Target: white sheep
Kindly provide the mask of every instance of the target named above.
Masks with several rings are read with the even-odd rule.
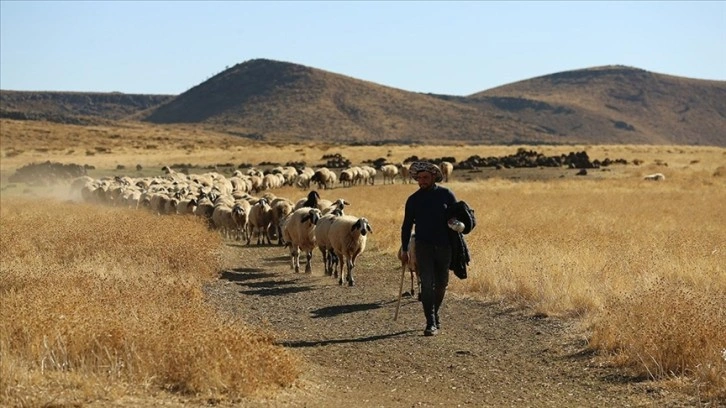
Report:
[[[317,223],[321,216],[320,210],[316,208],[303,207],[290,214],[286,219],[283,226],[283,239],[290,248],[291,260],[291,268],[298,274],[300,269],[299,260],[301,251],[305,252],[306,256],[306,260],[305,273],[311,273],[311,266],[312,252],[316,245],[315,229]]]
[[[311,180],[311,176],[310,175],[306,173],[302,173],[297,176],[294,182],[294,185],[302,189],[309,189]]]
[[[451,175],[452,175],[453,171],[453,164],[449,162],[443,160],[440,164],[440,168],[443,176],[443,180],[444,182],[448,182]]]
[[[403,163],[399,163],[398,166],[402,181],[403,184],[408,184],[413,182],[413,181],[410,177],[409,168],[410,164]]]
[[[360,218],[348,215],[344,215],[335,219],[331,225],[328,234],[330,240],[336,255],[339,259],[340,263],[339,284],[343,285],[345,273],[343,263],[347,269],[347,281],[349,286],[355,286],[353,272],[357,257],[365,250],[368,232],[373,232],[372,228],[366,218]]]
[[[214,206],[214,208],[211,219],[214,226],[224,238],[231,238],[236,236],[237,225],[233,216],[233,208],[224,203],[219,203]]]
[[[375,178],[377,173],[376,169],[370,166],[366,165],[365,165],[361,167],[361,168],[366,175],[364,175],[364,181],[370,184],[370,185],[374,185],[375,183]]]
[[[289,199],[280,197],[272,200],[270,205],[272,210],[272,225],[278,240],[278,244],[281,245],[285,244],[282,234],[282,227],[286,217],[294,211],[294,204]]]
[[[383,181],[385,185],[387,180],[389,180],[391,184],[395,184],[395,178],[398,174],[399,171],[397,166],[396,166],[392,164],[388,164],[381,166],[380,170],[383,174]]]
[[[248,218],[248,226],[249,233],[247,243],[248,246],[256,233],[257,241],[257,245],[263,245],[266,239],[268,244],[271,244],[271,240],[268,233],[268,230],[272,220],[272,212],[266,198],[261,198],[250,208],[250,212]]]
[[[235,226],[233,237],[234,239],[239,241],[244,238],[248,238],[248,230],[247,232],[248,224],[249,214],[251,206],[246,200],[237,200],[232,208],[232,216]]]
[[[322,216],[318,221],[316,225],[315,232],[316,243],[322,255],[324,266],[325,275],[333,275],[337,278],[337,269],[338,259],[335,255],[332,245],[329,238],[329,233],[330,227],[335,219],[343,215],[342,209],[336,209],[329,213]]]
[[[655,174],[646,175],[643,180],[658,181],[664,181],[665,179],[665,175],[661,173],[653,173]]]
[[[342,214],[345,207],[351,204],[348,201],[342,198],[340,198],[333,202],[325,199],[318,200],[317,208],[320,209],[323,215],[329,214],[335,210],[340,210]]]

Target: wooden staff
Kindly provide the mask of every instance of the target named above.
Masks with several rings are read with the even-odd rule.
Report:
[[[398,316],[402,298],[403,287],[405,276],[406,267],[406,263],[402,262],[402,271],[400,285],[398,297],[397,305],[394,317],[394,321],[396,321]]]

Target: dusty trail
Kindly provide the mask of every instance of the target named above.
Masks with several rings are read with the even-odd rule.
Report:
[[[560,407],[695,406],[695,402],[687,397],[663,391],[646,382],[635,381],[617,370],[596,364],[594,357],[584,351],[584,342],[566,322],[558,319],[537,317],[527,312],[510,309],[497,303],[479,302],[449,293],[441,312],[442,329],[437,337],[423,337],[424,324],[420,303],[410,297],[404,298],[397,321],[393,321],[400,278],[395,258],[367,252],[359,260],[355,287],[339,286],[333,277],[322,276],[319,252],[314,253],[313,275],[296,274],[290,271],[287,250],[277,246],[263,247],[232,245],[229,252],[235,257],[234,267],[225,271],[221,279],[207,288],[209,299],[223,312],[237,315],[250,324],[269,328],[276,332],[280,343],[300,354],[306,362],[300,384],[282,392],[274,400],[251,400],[243,402],[245,406],[331,407],[352,406],[360,407],[463,406],[490,407]]]

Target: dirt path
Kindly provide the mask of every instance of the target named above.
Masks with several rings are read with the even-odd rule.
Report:
[[[307,362],[298,385],[282,392],[273,400],[246,400],[244,406],[334,407],[351,406],[360,407],[465,406],[488,407],[560,407],[695,406],[695,402],[686,397],[661,390],[646,381],[638,382],[613,369],[596,365],[594,357],[584,351],[584,342],[567,323],[558,319],[538,317],[494,303],[479,302],[448,293],[441,313],[442,329],[436,337],[423,337],[424,321],[420,303],[410,297],[404,298],[397,321],[393,321],[400,275],[396,259],[378,254],[364,253],[359,261],[355,287],[339,286],[333,277],[322,276],[319,253],[314,254],[313,275],[295,274],[290,270],[287,250],[280,247],[251,247],[232,245],[229,250],[237,257],[236,266],[224,272],[222,278],[207,289],[210,300],[225,313],[235,313],[248,323],[270,328],[278,334],[279,343],[296,351]]]

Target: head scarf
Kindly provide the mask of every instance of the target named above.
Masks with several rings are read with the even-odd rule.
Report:
[[[435,182],[441,182],[443,179],[443,175],[439,167],[432,163],[428,162],[417,161],[412,163],[409,168],[409,173],[412,179],[416,179],[419,172],[424,171],[431,173],[434,177]]]

